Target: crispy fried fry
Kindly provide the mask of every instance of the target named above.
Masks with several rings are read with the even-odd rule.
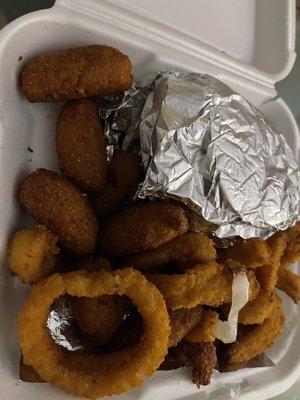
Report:
[[[56,245],[58,239],[56,235],[47,230],[45,226],[38,225],[33,229],[26,229],[16,232],[10,240],[8,247],[8,264],[13,274],[18,276],[24,283],[34,284],[47,276],[54,271],[54,268],[57,261],[57,256],[60,250]]]
[[[148,279],[156,285],[163,295],[167,304],[170,309],[187,308],[192,308],[199,304],[215,307],[230,301],[232,296],[232,272],[220,264],[212,263],[207,264],[198,265],[188,270],[183,274],[166,275],[162,274],[147,274]],[[250,298],[254,298],[257,294],[259,290],[259,285],[254,275],[253,271],[246,271],[250,286]]]
[[[192,232],[188,232],[170,241],[157,249],[150,250],[125,258],[124,265],[146,270],[165,264],[171,261],[176,261],[186,263],[187,261],[190,265],[195,262],[200,263],[207,263],[215,261],[216,257],[216,250],[214,249],[212,240],[200,233]]]
[[[193,343],[185,341],[182,341],[175,347],[170,348],[168,354],[159,369],[165,370],[176,369],[185,366],[191,366],[193,369],[193,382],[199,387],[203,385],[205,386],[210,383],[212,374],[217,361],[216,354],[216,349],[214,343],[210,342],[204,343],[199,342],[197,343]]]
[[[265,241],[259,238],[250,238],[241,243],[235,245],[226,249],[219,249],[219,257],[221,262],[225,262],[230,259],[239,262],[243,265],[248,268],[254,268],[261,267],[266,264],[270,263],[271,255],[270,250],[268,246]]]
[[[261,325],[255,326],[246,334],[231,346],[229,353],[229,363],[243,362],[249,360],[257,355],[262,353],[266,349],[271,346],[279,335],[284,322],[284,318],[282,308],[280,303],[280,306],[275,308],[272,313],[270,317],[264,321]]]
[[[287,267],[294,262],[298,261],[300,258],[300,222],[297,222],[294,226],[290,228],[286,231],[287,237],[287,246],[284,253],[282,257],[281,264],[282,267]]]
[[[97,219],[90,205],[86,199],[75,186],[55,172],[42,169],[38,169],[27,177],[20,186],[19,195],[20,202],[33,217],[58,236],[59,242],[76,254],[89,254],[93,252],[96,244],[98,228]]]
[[[123,302],[121,296],[114,296],[104,295],[102,296],[89,298],[87,297],[76,297],[72,298],[72,304],[77,322],[80,328],[91,342],[95,345],[101,345],[108,342],[119,328],[123,320],[124,312]]]
[[[159,291],[138,272],[131,268],[112,272],[104,270],[97,272],[77,271],[65,274],[55,274],[39,282],[33,289],[20,314],[18,327],[21,349],[26,363],[32,365],[41,378],[77,396],[94,399],[103,396],[122,393],[132,387],[139,386],[145,378],[155,372],[163,360],[167,352],[170,330],[168,314],[165,303]],[[137,345],[109,354],[88,354],[84,352],[70,352],[55,344],[47,329],[46,323],[50,308],[54,300],[65,294],[81,297],[82,296],[91,297],[100,296],[105,294],[128,295],[136,305],[144,320],[145,329],[141,339]]]
[[[118,151],[112,162],[108,167],[108,182],[106,188],[98,194],[93,195],[89,197],[90,202],[97,215],[100,217],[110,216],[120,209],[125,200],[129,199],[134,193],[142,176],[142,170],[140,158],[138,155],[128,151]]]
[[[289,296],[290,296],[296,304],[300,301],[300,276],[299,276],[288,270],[283,268],[280,268],[278,274],[278,280],[276,286],[278,288],[283,291]]]
[[[187,333],[197,325],[202,318],[202,306],[197,306],[190,309],[183,308],[172,311],[173,310],[169,310],[169,316],[170,320],[171,332],[169,340],[169,346],[175,346],[185,337]]]
[[[188,222],[184,210],[177,204],[161,201],[151,202],[135,204],[108,219],[107,222],[99,236],[99,245],[104,254],[115,256],[122,256],[156,248],[171,240],[177,236],[186,232],[188,228]]]
[[[98,45],[65,49],[58,51],[42,54],[31,59],[24,67],[21,74],[21,86],[25,95],[30,102],[38,102],[42,101],[51,102],[57,102],[96,96],[115,94],[120,93],[130,88],[132,84],[131,69],[131,63],[128,57],[116,49],[108,46]]]
[[[107,165],[106,142],[102,127],[98,113],[98,105],[91,99],[83,99],[68,102],[64,105],[58,117],[56,129],[56,146],[58,157],[59,165],[63,175],[84,192],[94,191],[98,191],[103,188],[106,182],[107,174]]]
[[[185,336],[185,340],[189,342],[211,342],[215,340],[215,336],[214,332],[217,324],[218,318],[218,313],[210,309],[203,311],[201,321]]]
[[[269,292],[273,291],[277,281],[278,277],[278,271],[280,267],[281,258],[286,247],[287,242],[286,233],[282,232],[277,233],[267,240],[267,243],[271,251],[271,259],[269,263],[260,268],[256,270],[256,276],[259,282],[262,289]]]

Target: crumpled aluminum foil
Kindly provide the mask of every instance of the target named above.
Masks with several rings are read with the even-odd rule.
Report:
[[[278,230],[283,230],[291,226],[299,219],[300,209],[299,169],[293,153],[286,141],[269,120],[240,95],[212,76],[204,74],[176,72],[160,72],[152,82],[141,89],[126,93],[124,102],[116,108],[101,110],[99,115],[111,117],[107,120],[105,131],[111,142],[117,143],[120,148],[131,148],[132,138],[135,150],[138,145],[138,133],[140,140],[140,148],[143,164],[146,170],[146,176],[137,194],[141,198],[173,198],[186,204],[209,221],[218,225],[215,235],[222,238],[238,235],[243,238],[256,237],[267,238]]]

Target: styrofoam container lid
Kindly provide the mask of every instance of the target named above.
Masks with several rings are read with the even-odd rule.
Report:
[[[10,234],[20,228],[35,223],[21,209],[16,198],[17,189],[21,180],[31,171],[39,167],[58,170],[55,146],[55,126],[60,104],[39,103],[31,104],[24,97],[18,87],[19,72],[23,64],[34,55],[54,49],[98,43],[108,44],[117,47],[132,59],[136,79],[142,79],[162,69],[184,70],[210,73],[236,89],[264,112],[284,134],[296,155],[300,155],[300,140],[296,123],[289,109],[282,99],[276,98],[274,84],[288,73],[295,59],[294,48],[294,0],[209,0],[168,1],[164,0],[58,0],[53,8],[27,15],[11,23],[0,31],[0,258],[3,267],[0,271],[0,384],[2,397],[8,400],[39,400],[44,397],[57,400],[73,398],[47,384],[31,384],[17,381],[19,352],[16,328],[17,315],[30,289],[9,275],[6,265],[6,245]],[[247,369],[228,374],[215,374],[211,386],[199,390],[191,382],[187,371],[160,371],[150,378],[138,389],[124,394],[120,399],[158,400],[230,399],[235,390],[239,391],[235,398],[250,400],[254,398],[267,399],[285,390],[296,380],[300,373],[300,364],[298,348],[300,329],[295,323],[299,315],[298,308],[283,295],[287,320],[283,334],[268,354],[277,363],[274,367]],[[28,151],[29,146],[34,153]]]

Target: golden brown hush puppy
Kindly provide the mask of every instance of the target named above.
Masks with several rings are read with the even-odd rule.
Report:
[[[129,58],[118,50],[109,46],[99,45],[92,45],[83,47],[63,49],[63,50],[42,54],[31,59],[24,67],[21,73],[21,87],[25,95],[30,102],[57,102],[95,96],[118,94],[130,88],[132,84],[131,69],[132,67]]]
[[[59,115],[56,130],[56,146],[60,168],[63,174],[80,189],[85,192],[94,191],[98,191],[104,187],[106,181],[107,169],[106,142],[102,127],[98,113],[98,107],[94,100],[90,99],[83,99],[68,102],[64,105]]]
[[[96,217],[90,205],[84,196],[80,193],[78,189],[67,180],[55,172],[43,169],[39,169],[27,177],[20,186],[19,193],[19,198],[20,202],[33,217],[57,235],[60,243],[75,254],[82,255],[93,253],[97,239],[98,225]]]

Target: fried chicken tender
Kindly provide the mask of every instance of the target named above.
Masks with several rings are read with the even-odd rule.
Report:
[[[298,303],[300,300],[300,276],[295,274],[292,272],[284,268],[280,268],[278,274],[278,280],[276,286],[276,287],[285,292],[288,296],[292,298],[295,303]]]
[[[214,334],[217,323],[219,317],[217,312],[210,309],[206,310],[203,310],[202,317],[199,323],[185,336],[185,340],[189,342],[213,342],[215,339],[215,334]]]
[[[259,282],[262,289],[269,292],[273,291],[277,281],[278,277],[278,273],[281,263],[281,259],[287,244],[287,238],[285,232],[278,232],[267,240],[267,243],[270,249],[271,253],[271,259],[269,263],[260,268],[256,270],[256,276]]]
[[[271,253],[269,248],[265,241],[259,238],[250,238],[240,243],[226,249],[219,250],[219,257],[221,262],[225,262],[230,259],[239,262],[248,268],[257,268],[269,263],[271,259]]]
[[[164,361],[160,367],[161,370],[165,370],[176,369],[185,366],[192,366],[193,381],[198,387],[207,385],[210,383],[213,370],[217,363],[216,350],[215,346],[213,342],[201,343],[202,342],[196,343],[187,342],[184,340],[175,347],[170,348],[168,353]]]
[[[291,264],[299,260],[300,258],[300,222],[297,222],[294,226],[290,228],[286,231],[287,237],[287,246],[284,253],[282,257],[281,263],[282,267],[287,267]]]
[[[99,243],[101,251],[106,255],[117,256],[123,256],[140,252],[156,248],[171,240],[177,236],[186,232],[188,228],[188,222],[184,210],[179,205],[162,201],[151,202],[135,204],[108,219],[106,224],[100,233],[99,238]]]
[[[88,46],[75,48],[69,48],[57,51],[42,54],[31,59],[24,67],[21,73],[21,87],[25,95],[30,102],[57,102],[96,96],[110,95],[117,94],[129,89],[132,84],[131,68],[132,68],[129,58],[118,50],[109,46],[99,45]]]
[[[264,320],[264,322],[260,325],[252,327],[249,332],[244,335],[232,345],[229,351],[229,363],[239,363],[247,361],[256,356],[264,352],[267,348],[271,347],[276,339],[281,333],[281,329],[284,323],[284,317],[282,307],[280,302],[279,306],[274,309],[270,317]]]
[[[99,193],[90,196],[89,199],[92,206],[96,213],[99,217],[105,217],[113,214],[121,208],[122,204],[134,194],[142,177],[142,170],[140,158],[138,155],[130,151],[118,151],[116,155],[111,163],[108,167],[108,179],[107,186]]]
[[[90,298],[86,297],[72,297],[72,305],[77,323],[82,331],[91,342],[95,345],[102,345],[108,342],[116,332],[122,323],[124,315],[124,310],[122,298],[121,296],[113,295],[102,295],[102,296]]]
[[[171,261],[176,261],[186,263],[207,263],[215,261],[216,257],[216,252],[212,240],[203,234],[194,232],[188,232],[170,241],[157,249],[149,250],[129,257],[124,261],[124,265],[134,267],[138,269],[148,270],[155,267],[165,264]]]
[[[184,274],[167,275],[163,274],[147,274],[147,278],[160,290],[164,297],[168,308],[172,309],[185,308],[191,308],[200,304],[215,307],[219,306],[224,303],[230,302],[232,297],[232,284],[233,276],[231,271],[220,264],[214,263],[197,265],[192,268],[187,270]],[[250,289],[250,299],[254,298],[259,293],[259,285],[252,270],[246,270],[249,281]]]
[[[63,175],[84,192],[97,191],[104,188],[106,183],[107,169],[106,141],[98,113],[98,107],[95,101],[87,98],[68,102],[64,105],[58,117],[56,129],[56,146],[58,157],[59,165]]]
[[[173,310],[168,310],[169,314],[171,330],[169,341],[169,346],[171,347],[175,346],[185,337],[187,333],[197,325],[202,318],[202,306],[197,306],[190,309],[183,308],[172,311]]]
[[[75,186],[55,172],[42,169],[38,169],[27,177],[20,186],[19,193],[19,201],[34,218],[58,236],[59,243],[76,254],[83,255],[93,253],[97,239],[98,225],[96,217],[90,205],[86,199]]]
[[[24,283],[33,284],[51,274],[54,270],[55,265],[57,261],[57,256],[60,250],[56,245],[58,239],[56,235],[47,230],[45,226],[38,225],[33,229],[26,229],[16,232],[10,240],[8,247],[8,264],[13,274],[18,276]]]

